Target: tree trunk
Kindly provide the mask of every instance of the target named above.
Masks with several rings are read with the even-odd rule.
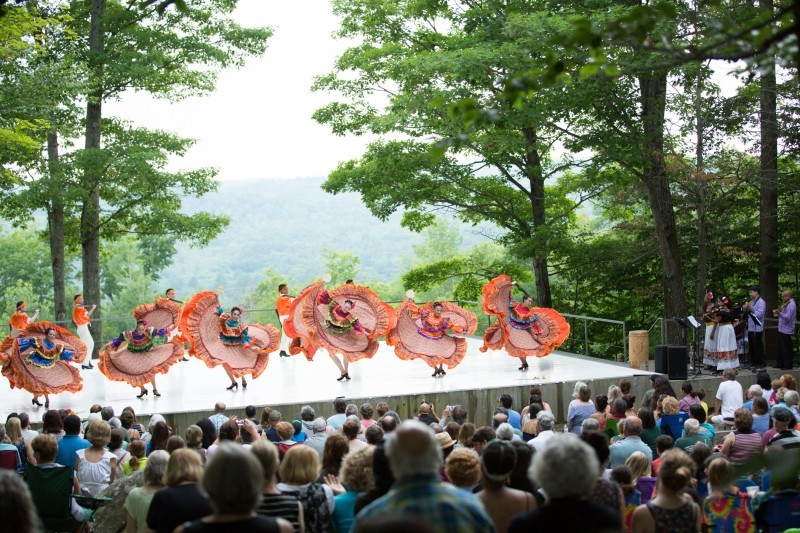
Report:
[[[768,71],[761,75],[760,84],[760,227],[760,241],[759,281],[761,288],[761,295],[767,305],[767,309],[776,308],[779,301],[778,296],[779,259],[778,254],[778,193],[777,180],[778,146],[778,129],[776,105],[776,81],[774,58]],[[773,11],[773,0],[762,0],[760,4],[763,9]]]
[[[707,186],[703,175],[704,159],[704,147],[702,109],[702,85],[703,77],[700,69],[696,81],[695,104],[696,136],[696,182],[698,195],[697,210],[698,229],[697,238],[697,277],[695,306],[696,310],[702,310],[705,295],[707,291],[708,263],[706,200],[706,192]]]
[[[65,289],[65,249],[64,204],[58,189],[60,183],[59,154],[58,135],[55,130],[47,133],[47,143],[49,178],[51,191],[49,207],[47,211],[48,219],[48,229],[54,292],[54,305],[55,321],[63,323],[66,319],[67,313]]]
[[[526,158],[526,172],[530,185],[530,199],[534,230],[544,227],[546,223],[545,210],[545,197],[544,178],[542,174],[541,159],[536,145],[538,140],[536,131],[532,128],[522,128],[525,136],[527,149]],[[552,307],[552,300],[548,267],[549,244],[545,243],[544,247],[533,251],[533,269],[535,277],[537,304],[542,307]]]
[[[96,153],[95,157],[89,157],[84,173],[84,185],[88,193],[84,200],[81,216],[81,234],[83,277],[83,293],[85,301],[90,305],[96,304],[97,308],[93,315],[92,333],[97,349],[102,345],[101,301],[100,280],[100,209],[99,186],[102,175],[102,169]],[[107,0],[91,0],[90,53],[89,65],[93,83],[87,102],[85,145],[87,152],[100,151],[102,133],[101,126],[103,90],[102,86],[104,62],[103,23]]]
[[[687,306],[682,273],[678,236],[673,208],[673,204],[663,155],[667,76],[667,71],[648,73],[639,77],[641,100],[643,131],[643,161],[642,180],[647,190],[663,271],[663,297],[666,317],[685,316]],[[673,324],[667,330],[667,338],[669,343],[680,343],[682,339],[681,331]]]

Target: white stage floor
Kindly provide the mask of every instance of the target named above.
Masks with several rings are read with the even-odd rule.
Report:
[[[257,406],[319,402],[329,401],[338,396],[349,398],[381,398],[402,395],[420,395],[465,390],[513,387],[536,383],[555,383],[579,380],[623,377],[650,373],[599,360],[557,352],[541,359],[530,357],[528,371],[518,371],[519,361],[500,351],[478,352],[482,339],[470,338],[468,354],[460,365],[443,377],[431,378],[432,370],[422,360],[403,361],[396,357],[392,348],[383,344],[373,359],[350,364],[351,381],[337,382],[339,372],[324,350],[318,351],[313,363],[300,356],[281,358],[275,353],[271,354],[268,367],[257,380],[248,380],[248,388],[231,391],[224,390],[230,384],[223,368],[208,369],[199,359],[176,363],[166,375],[159,375],[156,382],[163,397],[155,398],[151,394],[140,400],[135,397],[139,390],[124,383],[110,381],[96,369],[82,371],[85,386],[81,392],[73,395],[67,393],[51,397],[50,409],[70,408],[84,418],[92,404],[111,405],[117,414],[127,405],[133,406],[137,414],[180,413],[212,409],[215,402],[224,401],[230,409],[252,404]],[[10,388],[4,378],[0,387],[1,416],[3,421],[8,413],[19,411],[32,412],[31,394],[23,390]]]

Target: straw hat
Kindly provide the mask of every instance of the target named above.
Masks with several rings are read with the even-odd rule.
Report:
[[[436,439],[439,443],[442,450],[450,448],[454,446],[455,442],[449,434],[449,433],[443,431],[435,435]]]

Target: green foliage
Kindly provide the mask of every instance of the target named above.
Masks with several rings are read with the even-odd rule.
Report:
[[[341,252],[329,248],[325,248],[322,255],[322,259],[327,273],[331,276],[330,286],[335,287],[344,283],[349,279],[356,280],[359,272],[360,259],[352,253],[346,252]]]
[[[0,303],[1,309],[14,311],[14,303],[19,300],[26,300],[29,304],[29,310],[37,306],[42,309],[42,317],[51,317],[51,314],[45,314],[45,310],[51,310],[52,306],[47,304],[52,298],[52,275],[50,271],[49,252],[45,243],[41,241],[36,232],[32,230],[16,231],[0,235],[0,284],[3,288],[3,299]]]
[[[101,260],[101,284],[104,299],[109,300],[104,305],[105,311],[103,319],[104,335],[110,339],[126,329],[131,329],[134,325],[132,314],[133,309],[140,304],[154,301],[156,293],[153,289],[153,278],[145,272],[145,261],[137,240],[132,237],[127,237],[105,244]]]

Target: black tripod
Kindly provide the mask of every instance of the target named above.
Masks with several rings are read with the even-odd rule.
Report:
[[[694,377],[702,375],[702,368],[703,360],[699,352],[699,335],[698,333],[701,326],[693,317],[682,318],[678,317],[674,317],[673,319],[685,332],[690,329],[692,330],[693,338],[693,347],[689,345],[688,335],[686,335],[686,342],[687,350],[691,350],[691,355],[689,359],[689,364],[693,371],[690,375]]]

